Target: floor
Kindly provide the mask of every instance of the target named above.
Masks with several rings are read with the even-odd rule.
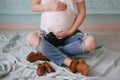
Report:
[[[84,26],[87,28],[82,27],[84,28],[83,29],[84,31],[89,33],[95,36],[98,42],[102,43],[104,46],[114,51],[120,52],[120,24],[89,24]]]
[[[102,43],[104,47],[105,46],[107,48],[112,49],[110,50],[120,52],[120,24],[83,24],[80,28],[82,31],[90,34],[94,36],[96,37],[94,38],[96,38],[98,42]],[[17,31],[29,31],[27,32],[35,31],[39,30],[39,24],[18,24],[4,23],[0,23],[0,34],[7,34]]]

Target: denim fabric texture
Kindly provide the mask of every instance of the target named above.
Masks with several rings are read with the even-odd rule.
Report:
[[[76,31],[73,35],[70,36],[60,40],[56,38],[54,34],[52,32],[48,34],[47,35],[45,31],[41,31],[39,42],[38,47],[37,45],[36,50],[40,52],[52,61],[58,65],[61,66],[65,58],[70,55],[76,55],[82,53],[84,53],[85,49],[84,48],[84,38],[85,34],[80,31]],[[59,47],[61,48],[58,48]]]

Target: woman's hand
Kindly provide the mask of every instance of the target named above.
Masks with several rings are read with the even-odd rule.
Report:
[[[53,1],[55,2],[51,2],[49,5],[49,10],[52,11],[63,11],[67,9],[67,5],[59,1]]]
[[[62,31],[54,32],[54,33],[56,37],[56,38],[60,39],[64,39],[66,37],[71,35],[71,34],[70,30],[60,30]]]

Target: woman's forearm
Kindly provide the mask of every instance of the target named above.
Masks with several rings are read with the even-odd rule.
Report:
[[[73,25],[70,30],[71,34],[75,32],[80,26],[83,22],[85,18],[86,15],[84,14],[78,14],[78,16],[77,16],[75,21]]]
[[[64,11],[67,7],[67,5],[59,1],[54,1],[47,4],[40,4],[41,2],[41,0],[32,0],[32,11],[37,12],[51,11]]]
[[[50,10],[49,9],[49,4],[41,4],[41,0],[32,0],[32,4],[31,8],[32,6],[32,11],[35,12],[42,12]]]
[[[49,5],[47,4],[40,4],[42,5],[36,4],[38,5],[33,5],[32,7],[32,11],[36,12],[40,12],[49,11],[50,9],[49,10]]]
[[[78,14],[70,30],[70,32],[71,34],[75,32],[80,26],[83,22],[86,16],[86,11],[85,2],[84,1],[79,3],[78,3],[77,7],[78,5]]]

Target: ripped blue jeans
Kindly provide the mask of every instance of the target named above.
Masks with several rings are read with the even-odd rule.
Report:
[[[47,39],[46,41],[46,37],[45,39],[46,35],[45,31],[41,31],[40,37],[39,39],[39,43],[37,47],[36,46],[36,50],[40,52],[53,62],[59,66],[61,66],[65,58],[70,55],[75,55],[85,52],[84,45],[84,38],[86,35],[84,33],[80,32],[76,32],[72,35],[66,38],[59,41],[58,39],[58,43],[60,43],[60,44],[56,46],[52,44]],[[62,47],[57,47],[60,46]],[[54,39],[53,40],[54,42]]]

